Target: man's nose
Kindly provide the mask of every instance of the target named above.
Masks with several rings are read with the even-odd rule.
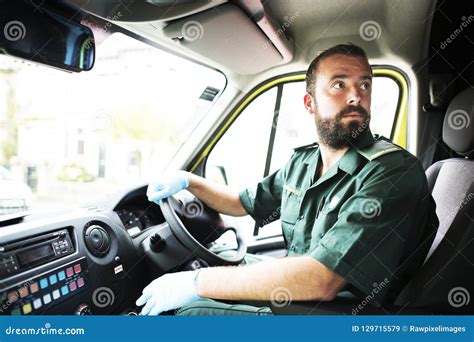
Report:
[[[351,88],[348,93],[347,100],[347,104],[350,105],[359,105],[361,101],[361,96],[358,88],[356,86],[355,88]]]

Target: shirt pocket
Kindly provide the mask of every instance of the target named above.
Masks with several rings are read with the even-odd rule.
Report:
[[[300,204],[300,200],[301,196],[298,191],[288,186],[284,186],[283,197],[282,195],[282,200],[281,221],[293,225],[295,224],[298,218],[299,214]]]

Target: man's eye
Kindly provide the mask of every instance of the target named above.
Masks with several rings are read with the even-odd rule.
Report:
[[[361,85],[361,89],[366,90],[370,89],[370,84],[368,83],[364,83]]]
[[[341,89],[344,88],[344,83],[342,82],[337,82],[333,83],[332,87],[337,89]]]

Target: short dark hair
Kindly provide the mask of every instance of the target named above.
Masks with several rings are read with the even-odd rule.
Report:
[[[367,55],[365,51],[361,48],[351,43],[345,44],[339,44],[323,51],[312,61],[307,70],[306,75],[306,92],[314,96],[314,91],[313,87],[316,79],[317,70],[319,65],[322,60],[328,57],[339,54],[355,57],[361,57],[367,60],[367,62],[369,65]]]

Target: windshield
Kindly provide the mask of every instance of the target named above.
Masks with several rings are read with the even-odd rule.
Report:
[[[54,209],[87,203],[102,199],[107,195],[144,182],[162,171],[169,163],[179,148],[208,110],[225,84],[225,77],[218,72],[178,57],[116,32],[97,47],[97,57],[92,71],[73,74],[38,65],[30,65],[6,56],[0,56],[0,164],[31,189],[33,194],[29,209]]]

